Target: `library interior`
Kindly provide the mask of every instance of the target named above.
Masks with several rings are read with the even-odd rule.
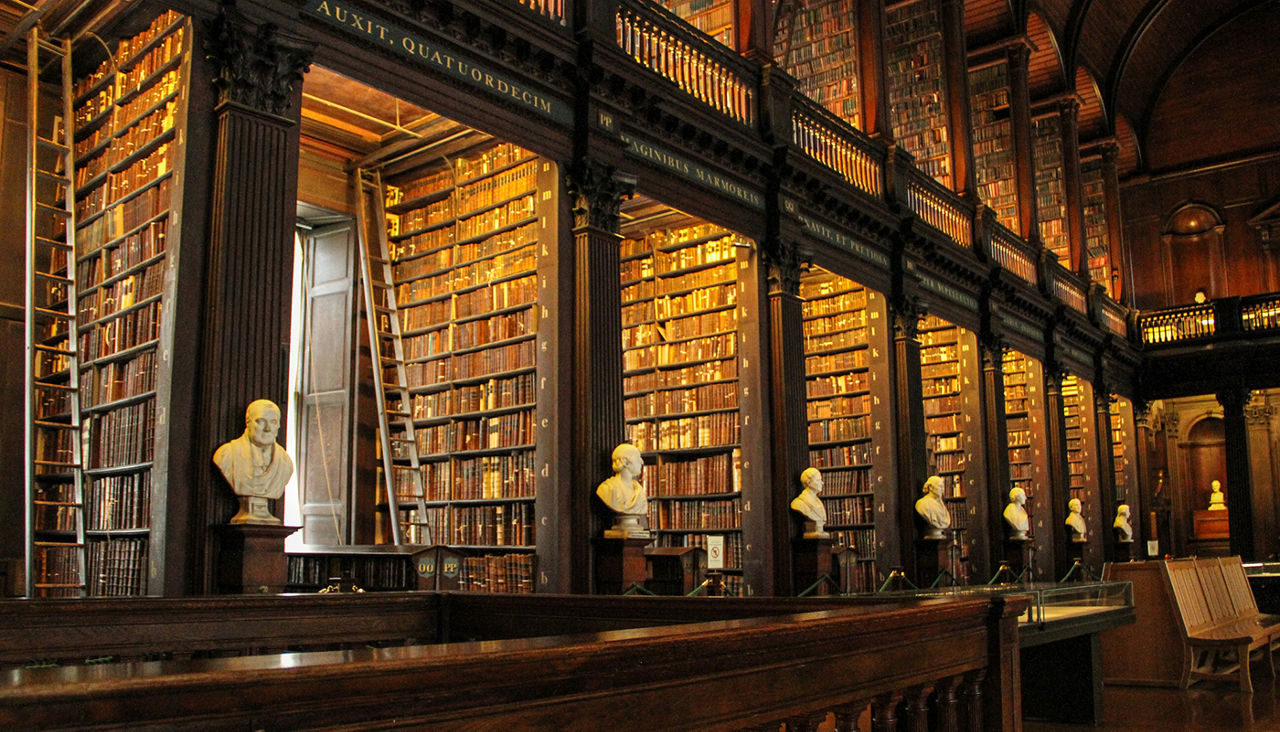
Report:
[[[41,726],[117,724],[307,727],[373,724],[586,728],[606,717],[622,728],[1022,729],[1022,718],[1098,723],[1106,685],[1223,682],[1247,695],[1280,641],[1280,596],[1280,256],[1280,65],[1274,61],[1280,4],[1247,0],[249,0],[0,0],[0,198],[11,213],[0,246],[0,400],[17,421],[0,424],[0,472],[23,476],[0,494],[0,609],[16,630],[1,646],[0,718]]]

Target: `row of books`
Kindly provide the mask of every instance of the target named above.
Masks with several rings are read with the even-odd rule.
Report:
[[[806,356],[805,361],[806,373],[812,375],[866,368],[867,364],[867,349],[859,349],[850,351],[840,352],[832,354]]]
[[[503,555],[489,554],[464,558],[459,579],[459,589],[465,591],[507,593],[532,593],[534,589],[536,555],[512,553]]]
[[[810,465],[816,467],[871,467],[874,449],[871,443],[865,442],[856,444],[822,448],[809,450]]]
[[[102,358],[155,341],[159,335],[161,320],[161,302],[157,300],[148,303],[138,309],[91,324],[88,329],[82,332],[79,339],[79,350],[82,366]]]
[[[462,506],[456,505],[445,508],[428,508],[427,512],[436,531],[431,535],[447,544],[472,546],[508,546],[531,547],[535,545],[534,506],[528,502],[491,505]]]
[[[99,405],[152,392],[156,389],[156,350],[147,350],[128,360],[106,362],[93,369],[82,371],[80,389],[80,405],[83,410]]]
[[[803,315],[806,321],[821,322],[828,318],[836,319],[828,326],[832,329],[865,325],[866,321],[867,293],[862,289],[848,291],[840,291],[839,294],[827,295],[812,294],[807,296],[802,293],[801,297],[806,298],[803,304]],[[814,291],[821,292],[821,288],[813,288]]]
[[[449,354],[455,351],[475,348],[509,340],[535,333],[537,328],[536,311],[532,308],[526,308],[516,312],[502,314],[478,320],[451,323],[447,328],[403,336],[402,340],[404,357],[409,360],[418,360]]]
[[[958,394],[949,394],[926,400],[923,405],[925,417],[932,416],[956,413],[960,411],[962,404],[962,397]]]
[[[85,506],[85,529],[92,531],[104,531],[148,528],[150,524],[151,473],[148,469],[133,474],[98,477],[91,480],[87,486]]]
[[[128,537],[102,540],[91,540],[88,545],[87,559],[88,589],[90,596],[136,596],[145,594],[148,571],[148,539],[144,537]]]
[[[809,399],[840,394],[850,394],[868,390],[870,384],[873,379],[868,371],[860,371],[806,379],[806,394]]]
[[[78,314],[82,321],[89,321],[107,317],[162,293],[165,274],[165,263],[159,260],[144,270],[118,279],[107,285],[89,289],[78,299]]]
[[[857,469],[853,470],[829,470],[822,473],[824,487],[823,492],[824,497],[831,497],[852,494],[868,493],[872,490],[871,471],[867,469]]]
[[[634,419],[718,409],[736,409],[738,405],[738,384],[725,382],[690,388],[644,392],[632,397],[627,397],[624,402],[624,414],[627,419]]]
[[[651,389],[662,389],[677,388],[696,384],[737,379],[737,361],[733,358],[725,358],[674,368],[651,371],[630,375],[624,377],[624,390],[628,395]]]
[[[838,579],[842,592],[847,594],[870,593],[878,591],[880,586],[880,580],[872,557],[864,561],[846,560],[847,567],[841,566],[838,571]]]
[[[623,352],[623,369],[629,371],[646,368],[663,367],[699,361],[731,359],[736,355],[737,333],[731,332],[672,343],[660,343],[648,348],[635,348]]]
[[[106,213],[77,226],[75,238],[77,252],[88,253],[119,237],[147,224],[168,210],[171,178],[165,178],[153,187],[111,207]]]
[[[733,451],[687,459],[677,459],[661,456],[658,465],[645,465],[646,492],[652,499],[713,494],[736,493],[740,491],[740,452],[736,447]]]
[[[88,258],[97,248],[86,251],[78,249],[77,254],[83,259],[77,266],[77,282],[81,291],[95,286],[106,280],[120,275],[165,252],[167,221],[166,217],[151,221],[124,237],[100,257]]]
[[[81,574],[81,555],[77,545],[49,544],[37,543],[33,548],[33,571],[35,575],[38,595],[48,597],[75,596],[80,594],[79,588],[83,581]],[[40,587],[40,585],[68,585],[63,587]]]
[[[842,349],[863,348],[867,346],[868,328],[859,328],[829,333],[821,333],[806,337],[804,345],[807,353],[812,354],[834,351]]]
[[[535,396],[535,381],[533,373],[524,373],[509,377],[490,379],[481,383],[456,386],[452,389],[424,394],[415,394],[412,398],[412,414],[414,419],[428,419],[467,414],[473,412],[533,405]]]
[[[839,396],[823,399],[813,399],[807,402],[807,417],[810,421],[853,415],[866,415],[870,413],[873,401],[872,397],[868,393],[854,396]]]
[[[860,528],[856,529],[840,529],[829,532],[834,546],[847,547],[855,553],[859,559],[874,559],[877,555],[878,546],[876,530],[872,528]]]
[[[870,524],[874,522],[875,497],[871,495],[861,495],[859,496],[835,497],[824,496],[823,500],[827,513],[826,525],[830,527],[845,526],[859,524]]]
[[[651,529],[662,530],[678,530],[683,531],[732,529],[738,527],[741,510],[741,499],[737,497],[727,499],[710,500],[650,501],[649,506],[649,520]]]
[[[403,555],[362,557],[337,557],[288,555],[287,560],[287,583],[294,588],[324,587],[335,577],[348,576],[354,579],[359,588],[369,590],[391,590],[414,589],[416,574],[407,558]]]
[[[808,423],[807,434],[810,444],[824,442],[867,439],[871,437],[872,431],[872,420],[869,414],[850,416],[834,417],[819,421]]]
[[[414,249],[419,244],[417,236],[396,247],[398,260],[393,266],[393,277],[398,283],[434,275],[430,282],[424,284],[423,297],[437,295],[506,278],[512,274],[533,269],[536,265],[536,249],[532,246],[537,240],[537,227],[531,223],[484,238],[477,242],[436,248],[426,254],[415,255]]]
[[[735,305],[737,301],[737,286],[731,283],[714,286],[702,286],[680,295],[665,295],[623,306],[622,318],[624,326],[655,321],[664,321],[702,313],[706,311],[724,309]]]
[[[124,406],[104,413],[96,414],[91,418],[89,468],[102,468],[133,465],[151,461],[154,454],[155,403],[153,398],[141,402]]]
[[[147,186],[166,175],[171,169],[170,155],[175,147],[170,143],[164,143],[157,147],[153,152],[138,160],[122,171],[108,173],[105,185],[94,188],[82,198],[78,198],[75,205],[75,213],[78,220],[85,220],[103,211],[110,205],[131,193]]]
[[[725,446],[735,446],[740,440],[739,414],[736,410],[694,416],[660,419],[650,422],[641,422],[630,425],[632,443],[645,452]]]

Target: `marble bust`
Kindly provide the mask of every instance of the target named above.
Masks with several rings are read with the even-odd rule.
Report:
[[[804,538],[827,538],[830,534],[824,530],[824,525],[827,519],[826,509],[820,497],[823,487],[821,473],[817,468],[809,467],[801,473],[802,490],[793,500],[790,505],[792,509],[806,517]]]
[[[229,522],[233,524],[282,524],[281,520],[270,513],[268,501],[282,498],[286,484],[294,472],[294,465],[287,453],[276,441],[280,425],[280,408],[267,399],[259,399],[250,403],[246,410],[244,434],[221,445],[214,454],[213,460],[239,500],[240,509]]]
[[[1080,499],[1073,499],[1068,502],[1068,515],[1065,521],[1070,533],[1069,540],[1077,542],[1081,542],[1085,540],[1086,528],[1085,522],[1081,513],[1082,505]]]
[[[609,538],[647,538],[650,534],[646,527],[648,508],[646,489],[639,479],[643,469],[643,461],[639,449],[628,443],[621,443],[612,452],[612,467],[615,474],[601,482],[596,489],[596,494],[605,505],[615,513],[615,524],[603,534]]]
[[[1219,480],[1213,480],[1211,483],[1211,492],[1208,510],[1228,510],[1225,501],[1225,497],[1221,489],[1221,484]]]
[[[1132,527],[1129,520],[1130,514],[1130,507],[1126,504],[1122,503],[1117,506],[1117,513],[1113,523],[1113,527],[1116,540],[1120,542],[1132,542]]]
[[[1004,519],[1010,530],[1009,539],[1016,541],[1026,540],[1029,527],[1029,517],[1025,507],[1027,497],[1024,489],[1016,487],[1009,491],[1009,502],[1005,508],[1003,514]]]
[[[940,476],[934,475],[925,480],[922,490],[924,495],[915,503],[915,511],[925,522],[929,528],[923,537],[925,539],[945,539],[943,530],[950,527],[951,517],[946,505],[942,498],[944,482]]]

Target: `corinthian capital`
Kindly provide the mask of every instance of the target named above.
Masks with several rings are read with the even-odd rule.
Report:
[[[292,103],[295,89],[310,66],[311,48],[301,40],[280,33],[277,27],[268,23],[253,26],[236,8],[233,0],[223,3],[217,16],[206,25],[207,35],[204,45],[205,56],[214,64],[217,71],[213,84],[219,89],[219,103],[232,102],[274,115],[283,115]]]

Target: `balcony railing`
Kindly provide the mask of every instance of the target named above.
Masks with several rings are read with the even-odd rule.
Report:
[[[1280,295],[1271,294],[1243,299],[1241,303],[1241,321],[1242,329],[1249,332],[1273,330],[1280,329]]]
[[[1153,312],[1141,313],[1138,317],[1138,327],[1141,339],[1144,344],[1163,344],[1201,340],[1215,335],[1216,331],[1215,307],[1212,303],[1185,306]]]
[[[1110,332],[1122,338],[1127,337],[1128,328],[1125,308],[1109,298],[1103,298],[1101,312],[1101,323]]]
[[[756,82],[746,71],[749,61],[656,6],[632,0],[622,0],[619,4],[616,17],[617,42],[620,48],[639,63],[671,81],[684,92],[739,123],[748,126],[754,125],[756,118]]]
[[[561,25],[566,25],[566,5],[572,0],[514,0],[515,3],[532,11]]]
[[[907,174],[908,179],[905,193],[907,206],[924,222],[943,233],[960,246],[967,248],[972,245],[972,227],[973,211],[964,205],[956,194],[941,185],[918,169],[912,167]]]
[[[793,99],[792,128],[793,142],[811,157],[834,171],[860,191],[876,198],[883,196],[883,155],[877,156],[865,137],[802,95],[798,94]]]
[[[1038,282],[1036,251],[1027,243],[1020,239],[1005,227],[999,224],[992,219],[988,228],[989,234],[987,243],[989,256],[1005,269],[1034,286]]]
[[[1080,284],[1073,280],[1069,272],[1064,268],[1059,267],[1054,270],[1053,285],[1053,293],[1062,302],[1083,314],[1088,314],[1086,294]]]

